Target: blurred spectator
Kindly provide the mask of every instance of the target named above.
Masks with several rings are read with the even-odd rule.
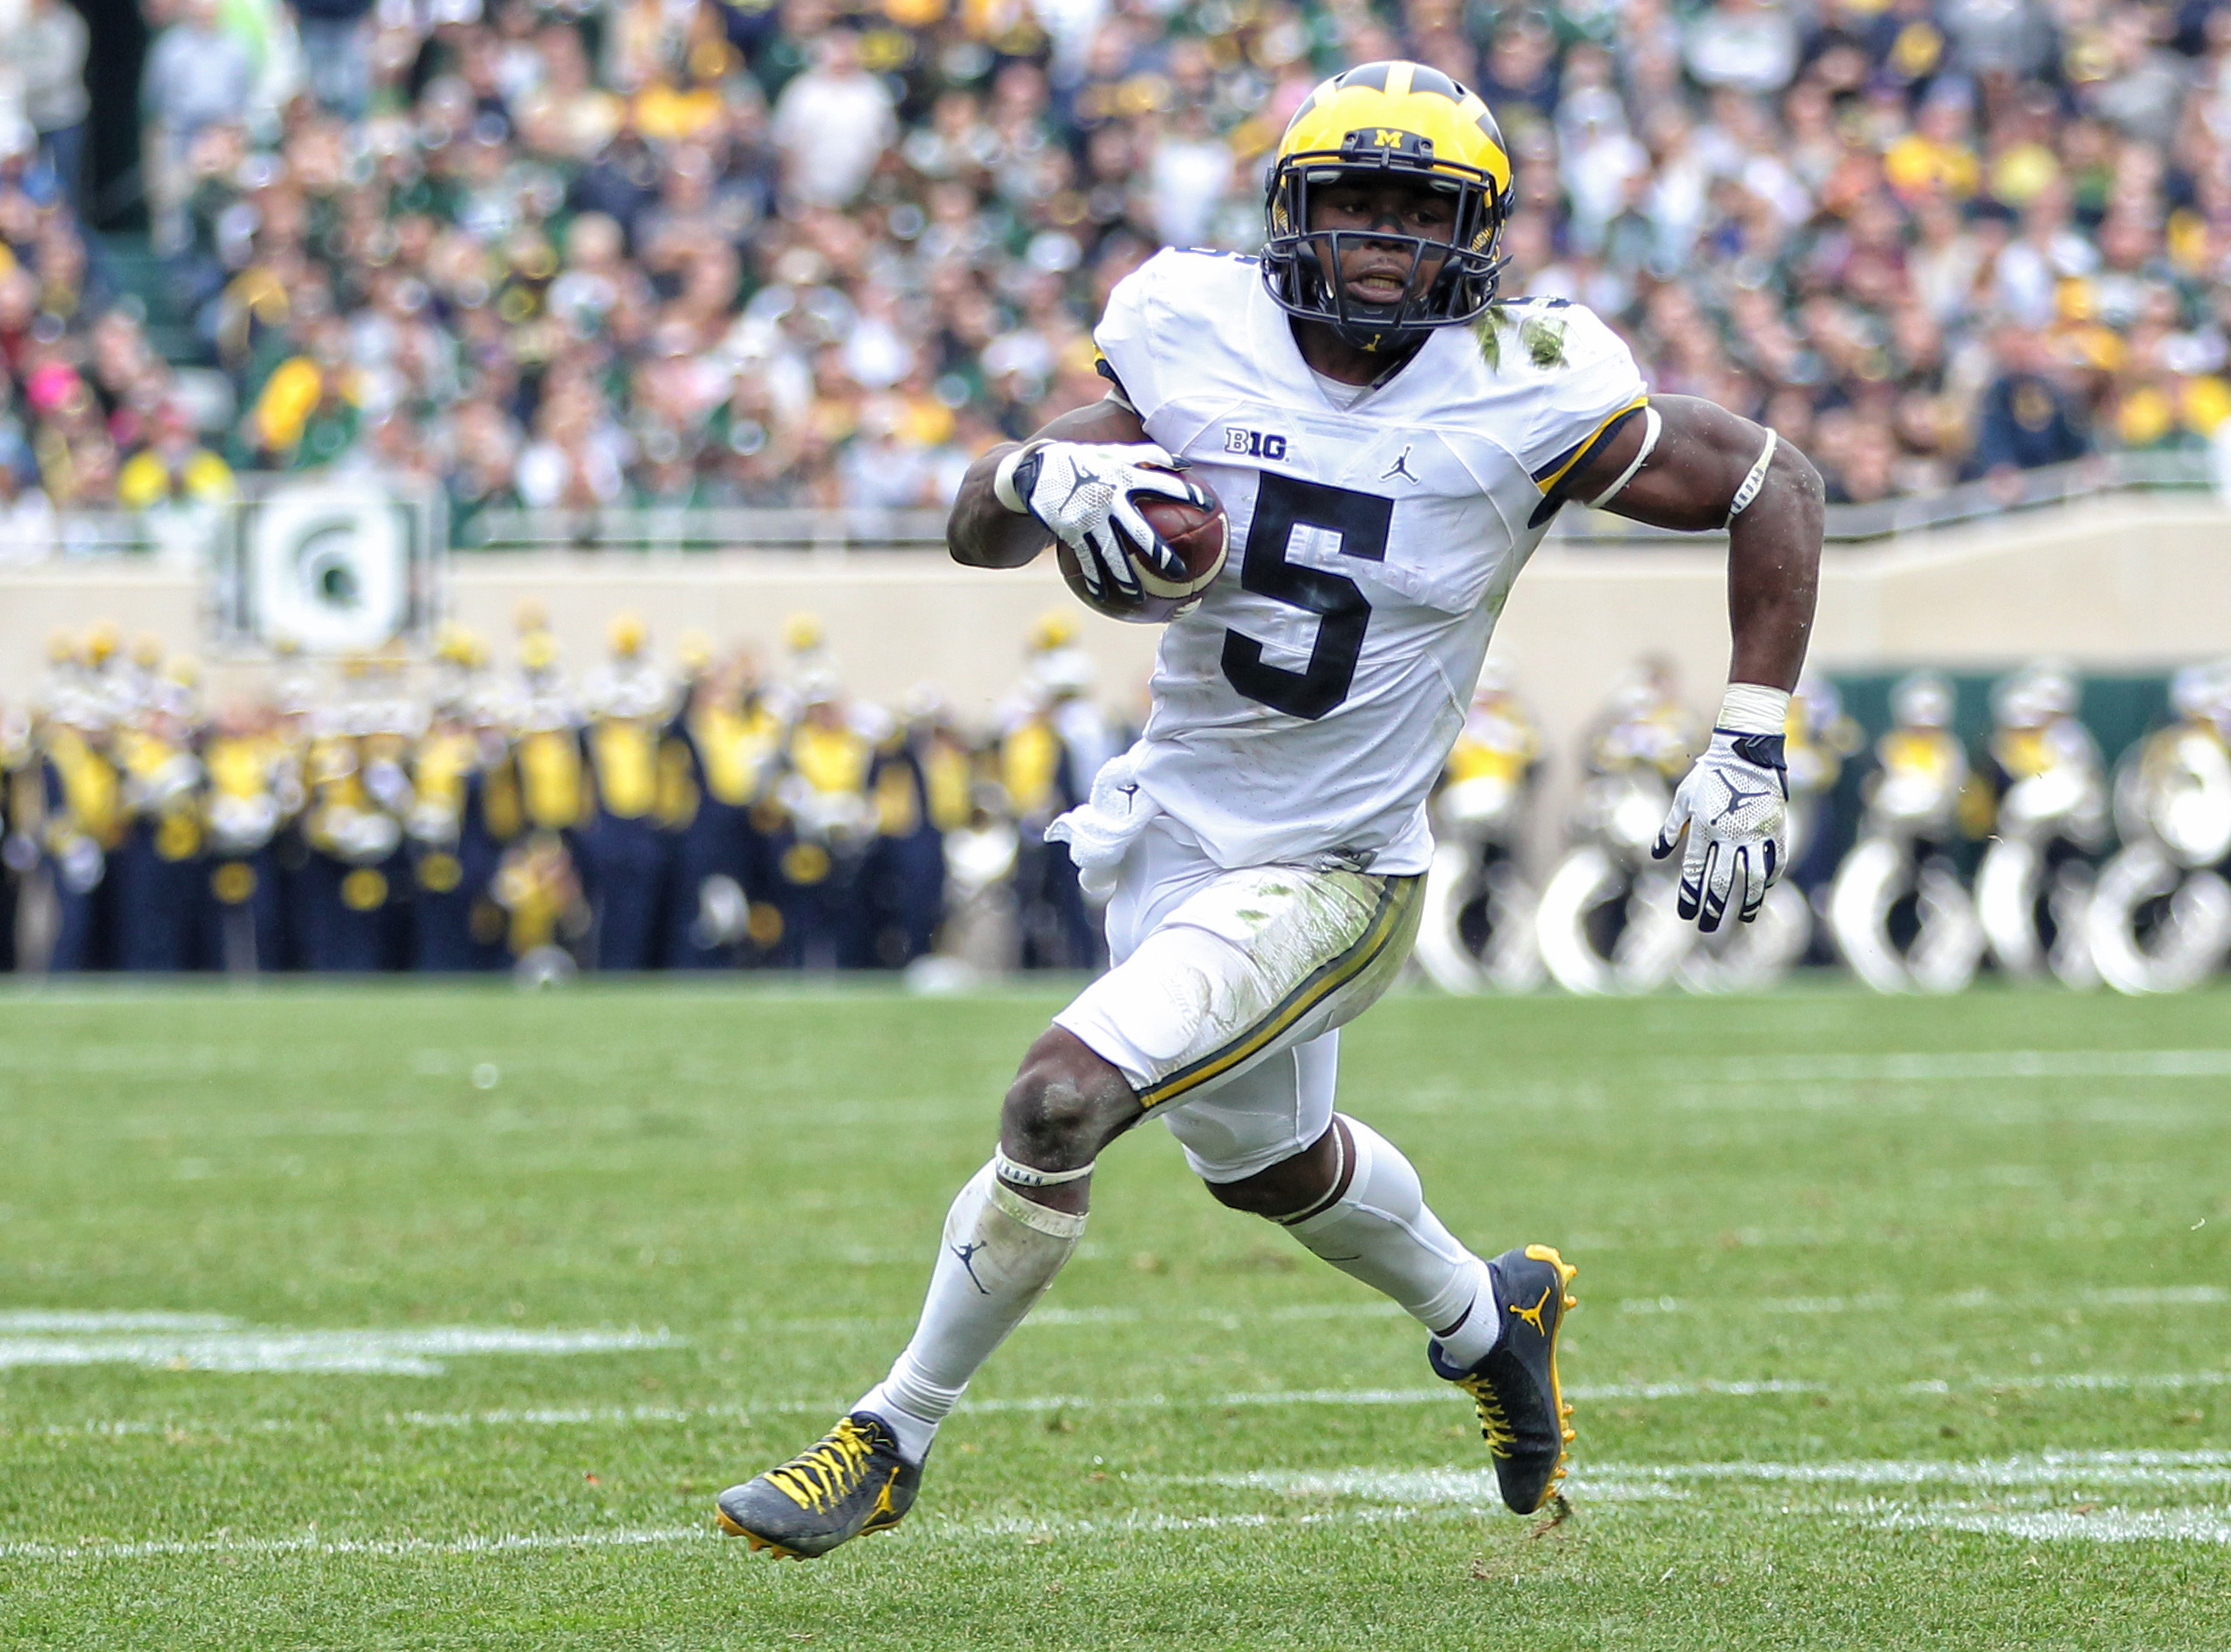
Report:
[[[164,403],[154,415],[151,441],[122,466],[116,483],[117,503],[127,509],[142,511],[167,503],[209,504],[230,498],[235,488],[232,471],[217,455],[203,446],[184,411],[175,403]]]
[[[881,80],[861,66],[859,36],[848,27],[832,30],[820,42],[813,67],[789,80],[774,107],[772,134],[784,160],[784,183],[792,198],[809,206],[843,207],[855,202],[882,154],[897,138],[892,95]]]
[[[1754,94],[1776,93],[1788,84],[1796,69],[1799,43],[1796,25],[1788,8],[1774,0],[1718,0],[1688,24],[1684,48],[1685,61],[1691,75],[1701,86],[1730,88]]]
[[[19,85],[23,114],[36,134],[39,153],[63,196],[73,209],[79,205],[86,123],[91,106],[84,79],[89,36],[84,18],[67,0],[28,0],[24,11],[0,38],[0,59],[11,70]]]
[[[288,0],[302,53],[309,92],[326,110],[352,121],[361,118],[367,109],[371,88],[370,62],[373,0]]]
[[[187,157],[204,132],[236,126],[246,114],[254,85],[255,64],[247,44],[219,23],[217,0],[180,0],[175,19],[157,35],[145,61],[141,94],[145,152],[151,198],[159,214],[168,221],[177,212],[185,195]],[[175,223],[160,226],[174,243],[180,231]]]
[[[43,490],[29,478],[31,470],[27,451],[7,452],[0,449],[0,564],[41,561],[52,553],[58,544],[58,524],[53,504]]]
[[[1976,443],[1970,468],[1975,475],[1994,476],[2079,458],[2089,447],[2070,395],[2053,375],[2051,361],[2037,333],[2015,324],[2002,327],[1994,339],[1994,355],[2002,370],[1985,391],[1978,408]]]

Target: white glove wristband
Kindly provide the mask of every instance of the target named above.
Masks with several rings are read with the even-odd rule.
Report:
[[[1044,444],[1037,442],[1024,442],[1004,456],[996,466],[992,484],[996,500],[1007,511],[1019,516],[1031,515],[1028,506],[1019,496],[1013,481],[1016,470],[1035,448]]]
[[[1758,684],[1738,682],[1729,684],[1713,727],[1736,734],[1784,735],[1791,692]]]

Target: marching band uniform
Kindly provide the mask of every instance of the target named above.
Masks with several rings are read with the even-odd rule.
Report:
[[[64,709],[63,720],[49,726],[43,764],[43,839],[58,906],[58,926],[47,967],[57,973],[108,969],[115,963],[113,915],[116,886],[107,874],[109,856],[121,845],[129,825],[122,798],[122,778],[112,754],[110,737],[95,696],[88,692]]]
[[[1638,769],[1653,770],[1671,785],[1685,774],[1692,754],[1704,746],[1701,730],[1680,701],[1668,669],[1654,661],[1644,661],[1614,687],[1610,706],[1588,746],[1588,768],[1595,775],[1617,775]]]
[[[769,818],[781,931],[772,949],[773,961],[785,967],[820,970],[865,966],[868,953],[860,898],[860,870],[875,819],[867,795],[876,744],[860,724],[874,719],[848,716],[832,676],[816,674],[801,685],[804,709],[783,745],[783,770],[773,790],[779,813]]]
[[[1952,687],[1940,677],[1924,673],[1904,678],[1892,692],[1892,726],[1875,744],[1875,770],[1863,785],[1863,796],[1875,816],[1894,822],[1916,841],[1916,855],[1922,858],[1953,847],[1960,834],[1965,799],[1973,794],[1969,761],[1965,747],[1951,729],[1953,706]]]
[[[1533,719],[1497,662],[1488,662],[1467,709],[1465,725],[1452,747],[1443,776],[1444,792],[1485,780],[1514,800],[1522,796],[1536,777],[1541,759],[1541,738]],[[1516,847],[1495,837],[1506,850]],[[1516,810],[1507,817],[1515,822]]]
[[[547,631],[532,631],[521,641],[521,673],[510,764],[516,786],[519,830],[508,840],[494,886],[498,901],[509,914],[507,944],[514,958],[522,961],[575,940],[586,926],[580,835],[595,805],[581,744],[578,712],[562,673],[556,641]]]
[[[930,952],[944,917],[945,872],[944,846],[945,833],[968,825],[972,806],[973,764],[951,725],[951,709],[934,690],[916,689],[908,697],[906,722],[878,754],[871,783],[878,833],[863,874],[873,962],[886,967],[901,967]]]
[[[32,725],[29,717],[19,712],[0,713],[0,973],[15,971],[18,966],[16,936],[24,881],[38,863],[36,842],[28,833],[37,816],[37,776]]]
[[[472,822],[479,742],[453,706],[444,708],[412,754],[412,806],[407,822],[413,888],[413,967],[420,971],[448,973],[488,967],[488,949],[474,940],[473,910],[494,871],[494,855],[465,842]]]
[[[302,807],[302,788],[295,757],[276,730],[244,718],[226,718],[205,743],[202,759],[207,782],[205,809],[209,926],[202,950],[204,963],[232,972],[271,971],[285,966],[285,912],[275,847],[279,833]]]
[[[697,660],[684,662],[693,676],[672,732],[689,760],[697,806],[679,832],[669,916],[666,959],[670,968],[707,969],[733,963],[743,948],[757,954],[779,936],[779,911],[771,901],[777,879],[755,812],[765,799],[785,731],[779,720],[744,667],[712,673]]]
[[[1792,696],[1785,738],[1788,783],[1793,804],[1804,806],[1803,840],[1789,874],[1790,881],[1809,896],[1832,880],[1843,843],[1835,799],[1845,761],[1864,748],[1864,736],[1857,723],[1844,711],[1841,695],[1829,681],[1809,675],[1802,679]]]
[[[131,822],[114,858],[120,967],[134,971],[176,972],[197,967],[204,921],[203,768],[185,730],[169,715],[149,709],[138,723],[119,731],[117,748],[124,780],[123,798]]]
[[[662,919],[674,846],[673,826],[684,825],[697,805],[687,748],[666,734],[671,685],[646,654],[644,627],[634,615],[622,614],[612,622],[610,661],[585,685],[588,717],[585,745],[596,805],[580,837],[581,858],[595,915],[595,963],[600,970],[640,971],[657,966],[666,934]]]
[[[2056,812],[2053,860],[2103,848],[2107,830],[2104,764],[2095,738],[2077,716],[2077,685],[2071,674],[2050,665],[2028,668],[1997,685],[1993,696],[1994,723],[1984,777],[2003,812],[2024,782],[2042,782],[2056,795],[2049,802],[2064,805]]]
[[[337,730],[314,738],[310,751],[310,805],[305,818],[305,838],[310,852],[299,881],[302,964],[312,970],[370,972],[401,967],[404,888],[398,885],[410,869],[402,846],[402,820],[409,807],[409,784],[402,766],[402,744],[395,736],[357,736]]]
[[[1026,692],[1021,710],[1006,731],[998,746],[998,771],[1019,838],[1013,881],[1019,931],[1020,968],[1088,968],[1097,937],[1081,888],[1078,871],[1063,844],[1046,842],[1043,832],[1054,818],[1079,805],[1084,799],[1067,749],[1052,718],[1050,699],[1033,683]]]

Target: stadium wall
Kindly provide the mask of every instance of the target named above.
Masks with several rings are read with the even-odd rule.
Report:
[[[1103,698],[1129,714],[1142,709],[1156,632],[1095,619],[1068,598],[1049,562],[1009,573],[961,569],[932,551],[738,552],[697,553],[549,552],[458,556],[450,563],[444,588],[447,615],[484,633],[505,662],[513,614],[522,599],[542,601],[574,669],[600,657],[609,616],[625,607],[642,613],[663,653],[690,628],[774,655],[786,616],[805,610],[820,614],[850,690],[889,702],[925,679],[943,687],[965,717],[988,711],[1016,682],[1030,623],[1051,607],[1072,610],[1101,668]],[[1874,669],[1919,663],[1986,670],[2048,654],[2094,671],[2164,668],[2231,648],[2231,511],[2206,499],[2125,496],[1829,551],[1813,661],[1822,669]],[[1616,545],[1561,538],[1547,544],[1516,587],[1495,643],[1541,717],[1560,770],[1616,675],[1645,653],[1669,656],[1701,712],[1714,705],[1727,654],[1723,546],[1715,541]],[[191,572],[113,559],[0,570],[0,698],[19,699],[38,675],[49,630],[112,620],[127,636],[152,631],[172,649],[207,655],[206,593]],[[252,687],[261,661],[207,658],[215,697]]]

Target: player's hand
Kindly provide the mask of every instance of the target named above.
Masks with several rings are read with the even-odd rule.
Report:
[[[1687,839],[1678,892],[1677,912],[1683,920],[1695,920],[1703,933],[1716,932],[1732,904],[1747,923],[1757,916],[1767,890],[1780,874],[1786,854],[1787,781],[1783,737],[1715,730],[1710,744],[1677,790],[1669,815],[1651,851],[1655,859],[1672,854],[1685,826]]]
[[[1164,580],[1181,584],[1188,574],[1183,559],[1147,524],[1136,502],[1143,494],[1183,500],[1212,511],[1215,506],[1202,490],[1181,476],[1170,455],[1157,444],[1094,444],[1046,441],[1026,450],[1012,470],[1014,499],[1074,552],[1085,582],[1097,598],[1112,590],[1129,598],[1141,593],[1133,558]]]

